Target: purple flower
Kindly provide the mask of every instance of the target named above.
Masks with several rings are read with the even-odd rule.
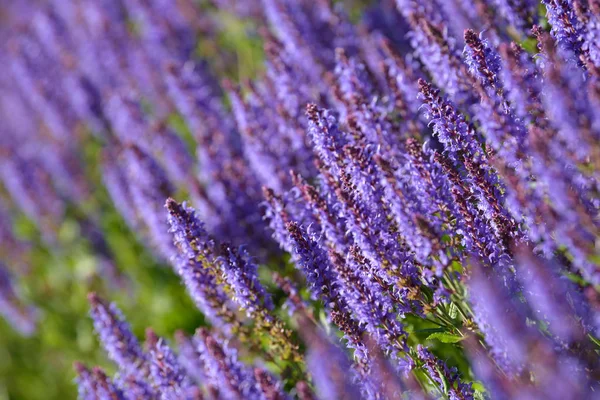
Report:
[[[221,250],[221,255],[218,260],[222,272],[226,281],[233,291],[233,300],[237,302],[240,307],[246,311],[250,318],[258,311],[263,309],[272,310],[274,307],[269,293],[265,289],[258,278],[257,267],[244,248],[235,249],[224,243]]]
[[[144,376],[147,371],[147,357],[133,334],[129,325],[124,318],[121,312],[114,303],[106,304],[96,293],[91,293],[87,296],[91,306],[90,312],[94,325],[95,330],[109,356],[117,365],[121,370],[137,375]]]
[[[42,232],[44,240],[51,244],[55,241],[56,231],[63,218],[65,205],[50,182],[50,178],[38,160],[31,157],[25,158],[15,151],[9,156],[8,149],[0,148],[2,155],[0,162],[0,178],[13,200],[26,215],[37,224]]]
[[[322,297],[326,304],[330,303],[336,296],[336,276],[325,251],[321,247],[315,240],[315,238],[309,236],[304,229],[294,222],[288,222],[286,226],[293,249],[293,255],[299,267],[305,275],[310,286],[312,295],[316,299]]]
[[[454,400],[470,400],[474,399],[474,392],[470,384],[461,383],[460,375],[455,367],[450,368],[442,361],[437,358],[425,347],[421,345],[417,345],[417,354],[420,361],[423,362],[423,367],[427,370],[428,374],[439,386],[443,391],[447,390],[449,399]]]
[[[557,266],[551,261],[545,261],[532,254],[527,248],[520,248],[517,257],[517,275],[524,288],[524,294],[530,306],[539,319],[546,323],[550,332],[557,337],[558,341],[566,344],[583,340],[586,332],[596,335],[600,328],[600,320],[594,316],[582,296],[568,279],[559,275]]]
[[[475,103],[474,96],[470,89],[472,85],[465,66],[461,63],[460,56],[453,43],[448,37],[443,27],[423,14],[416,13],[410,15],[409,20],[412,29],[410,33],[411,43],[415,53],[429,72],[437,85],[444,89],[453,100],[459,104],[470,104]]]
[[[127,164],[127,175],[132,199],[138,214],[148,230],[147,233],[152,245],[166,261],[171,258],[175,250],[167,232],[168,226],[162,207],[166,198],[172,194],[174,190],[163,169],[150,154],[135,145],[124,148],[124,159]]]
[[[268,372],[261,368],[254,368],[254,375],[258,385],[263,395],[265,400],[287,400],[291,398],[283,390],[281,382],[280,382]]]
[[[532,338],[533,332],[525,325],[526,311],[518,299],[511,298],[505,289],[500,277],[485,272],[482,266],[477,263],[472,263],[473,268],[472,277],[468,287],[476,323],[484,336],[490,352],[494,357],[499,366],[509,373],[518,374],[523,368],[526,362],[527,347]]]
[[[466,45],[464,50],[465,60],[469,68],[469,72],[477,78],[483,85],[487,89],[497,91],[501,89],[501,85],[499,76],[501,65],[500,57],[496,51],[492,48],[487,40],[480,37],[471,29],[465,31],[464,35]]]
[[[552,34],[558,43],[566,50],[575,54],[576,58],[584,57],[584,36],[583,29],[577,18],[575,11],[572,6],[572,2],[565,0],[541,0],[546,7],[548,21],[552,28],[551,30]],[[578,63],[582,63],[581,58]]]
[[[187,337],[183,331],[175,331],[175,338],[179,352],[178,357],[178,362],[185,371],[187,376],[194,380],[198,384],[204,384],[206,380],[205,371],[205,367],[193,341],[193,339]]]
[[[319,108],[313,104],[309,104],[306,111],[309,122],[308,133],[312,143],[315,152],[324,164],[337,179],[342,172],[343,164],[343,153],[342,148],[348,142],[344,134],[340,129],[335,118],[330,111],[324,110]]]
[[[195,336],[198,350],[206,367],[207,375],[210,383],[214,386],[219,388],[220,394],[224,399],[239,400],[245,399],[254,400],[258,400],[262,398],[262,394],[257,387],[257,383],[251,370],[246,366],[241,363],[238,359],[236,350],[230,347],[225,343],[221,341],[204,329],[198,329]]]
[[[116,384],[124,392],[124,397],[128,400],[135,400],[148,399],[159,400],[160,398],[159,394],[154,390],[152,385],[147,381],[132,373],[123,373],[121,370],[116,378]]]
[[[168,211],[169,232],[172,236],[172,241],[179,253],[172,258],[173,265],[180,276],[195,304],[212,323],[228,332],[235,322],[234,312],[229,308],[227,297],[221,286],[217,282],[215,259],[216,255],[213,240],[204,229],[204,225],[197,217],[194,210],[169,198],[165,206]]]
[[[148,347],[150,370],[150,375],[160,395],[162,400],[171,400],[180,399],[190,383],[186,381],[185,373],[179,365],[176,356],[162,338],[157,337],[155,333],[149,328],[146,333],[146,342]]]
[[[487,155],[477,139],[477,134],[472,126],[450,101],[441,96],[438,90],[433,89],[431,85],[421,79],[419,83],[424,102],[425,112],[430,120],[438,139],[444,146],[450,160],[461,170],[463,165],[467,173],[467,181],[470,185],[470,190],[478,201],[478,207],[483,213],[485,217],[493,222],[493,226],[500,240],[506,243],[509,237],[515,234],[514,222],[503,205],[503,197],[500,190],[501,184],[496,172],[489,163]]]
[[[91,371],[83,365],[76,362],[75,367],[78,375],[77,382],[79,390],[78,397],[81,400],[125,400],[127,398],[120,389],[116,387],[112,381],[106,375],[102,369],[98,367],[96,367]]]
[[[307,326],[302,331],[309,346],[307,358],[307,364],[312,375],[319,397],[324,400],[346,399],[351,400],[361,398],[361,389],[351,376],[355,373],[347,357],[341,349],[330,341],[323,333],[314,329],[313,327]]]
[[[78,400],[96,400],[95,391],[95,383],[91,371],[81,363],[77,362],[74,365],[77,375],[76,381],[78,388]]]

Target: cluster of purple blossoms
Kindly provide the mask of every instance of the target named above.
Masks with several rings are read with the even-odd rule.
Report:
[[[91,314],[96,332],[118,371],[113,378],[98,368],[76,364],[80,399],[283,399],[500,398],[582,399],[597,396],[599,388],[600,282],[600,219],[600,2],[596,0],[381,0],[373,2],[354,24],[341,4],[323,0],[213,0],[211,6],[261,25],[265,52],[264,72],[253,81],[220,83],[214,70],[196,52],[197,43],[216,37],[222,26],[193,0],[82,0],[75,2],[51,0],[32,9],[16,4],[2,6],[8,22],[0,27],[0,58],[7,71],[0,78],[4,95],[0,102],[0,210],[17,207],[35,223],[48,247],[56,245],[56,232],[68,209],[75,208],[84,235],[103,261],[99,273],[110,281],[121,279],[104,238],[96,227],[99,216],[79,206],[92,196],[92,183],[86,180],[79,151],[91,134],[103,145],[102,179],[112,201],[129,227],[162,263],[169,263],[211,328],[202,327],[191,337],[177,333],[178,352],[149,330],[145,347],[139,344],[117,307],[90,294]],[[22,303],[7,273],[0,269],[0,313],[24,334],[34,331],[35,311]],[[4,217],[0,220],[1,262],[20,268],[27,252]],[[282,290],[291,315],[283,315],[273,285]],[[464,352],[473,368],[458,370],[459,360],[446,357]],[[171,197],[187,197],[182,204]]]

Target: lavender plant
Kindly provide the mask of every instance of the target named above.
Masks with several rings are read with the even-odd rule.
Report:
[[[93,185],[82,171],[85,143],[93,138],[102,151],[98,176],[126,225],[160,263],[169,264],[185,290],[205,319],[192,336],[178,330],[174,348],[150,329],[142,347],[118,307],[92,292],[89,297],[94,328],[115,369],[75,365],[80,399],[222,399],[233,400],[442,398],[446,399],[595,398],[600,390],[600,249],[600,146],[600,67],[598,47],[600,4],[597,0],[395,0],[372,1],[355,22],[342,3],[325,0],[213,1],[203,6],[192,0],[114,0],[66,2],[50,0],[45,4],[0,6],[7,24],[0,26],[0,59],[8,70],[1,78],[0,125],[0,263],[9,265],[12,274],[0,270],[0,313],[22,334],[33,335],[37,312],[18,295],[11,277],[24,274],[28,247],[16,237],[3,198],[35,223],[49,251],[59,252],[60,222],[71,214],[105,267],[100,273],[108,298],[125,285],[108,285],[118,277],[108,239],[101,234],[102,209],[94,205]],[[202,58],[202,48],[228,32],[225,15],[235,15],[250,26],[261,25],[253,33],[264,42],[264,70],[251,80],[239,81],[211,67],[228,64],[227,50]]]

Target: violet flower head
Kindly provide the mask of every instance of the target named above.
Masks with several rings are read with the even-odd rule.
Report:
[[[95,330],[109,356],[117,365],[121,369],[126,372],[130,372],[134,374],[144,374],[147,367],[147,357],[144,353],[138,341],[133,334],[129,325],[126,321],[121,312],[114,303],[107,304],[96,293],[91,293],[87,296],[91,306],[90,312],[94,325]]]
[[[282,249],[290,253],[292,252],[292,244],[287,233],[286,224],[291,220],[282,197],[269,188],[263,187],[263,195],[266,201],[265,206],[264,218],[266,219],[272,232],[273,237]]]
[[[64,217],[65,207],[53,185],[48,174],[39,161],[31,157],[23,157],[14,149],[9,156],[8,149],[1,147],[0,151],[2,155],[0,162],[0,179],[13,200],[27,216],[35,222],[42,232],[44,240],[52,244],[55,240],[57,228]]]
[[[120,370],[119,373],[115,379],[116,384],[124,393],[126,399],[131,400],[150,399],[157,400],[161,397],[154,388],[152,384],[143,377],[137,376],[133,373],[124,373]]]
[[[126,148],[124,156],[128,167],[128,178],[131,197],[139,215],[148,230],[148,235],[153,247],[157,250],[162,257],[167,260],[171,258],[174,252],[174,248],[167,232],[168,226],[162,207],[164,200],[175,191],[164,170],[152,156],[137,146],[131,145]]]
[[[92,372],[95,382],[96,395],[98,399],[107,400],[126,400],[126,396],[124,394],[114,383],[106,374],[100,367],[94,367]]]
[[[557,337],[558,341],[566,344],[583,340],[586,333],[597,335],[600,330],[600,321],[589,308],[582,295],[568,279],[559,275],[557,265],[552,261],[546,261],[536,256],[526,248],[519,248],[517,256],[517,275],[524,288],[524,295],[536,315],[547,324],[550,332]]]
[[[284,390],[283,390],[281,382],[279,381],[267,371],[261,368],[254,368],[254,375],[260,389],[261,390],[265,400],[289,400],[290,398]]]
[[[546,7],[548,21],[551,26],[551,33],[559,44],[566,50],[573,53],[579,58],[584,57],[583,40],[584,32],[578,20],[571,1],[565,0],[541,0]],[[581,58],[578,63],[582,63]]]
[[[256,312],[262,309],[272,310],[274,307],[269,293],[265,289],[258,278],[257,266],[243,247],[236,249],[232,248],[229,244],[222,245],[221,254],[218,261],[225,279],[233,291],[233,300],[237,302],[242,309],[246,310],[248,316],[252,316]]]
[[[541,78],[541,72],[530,55],[521,47],[514,42],[509,45],[503,44],[498,48],[502,58],[501,80],[504,83],[505,95],[510,102],[518,117],[528,123],[535,122],[540,125],[544,123],[545,112],[541,102],[541,93],[542,89]]]
[[[185,391],[187,384],[185,374],[179,364],[175,355],[162,338],[157,337],[155,333],[149,328],[146,333],[146,341],[148,348],[150,368],[150,375],[160,395],[162,400],[173,400],[180,399]]]
[[[75,365],[77,376],[76,380],[78,387],[78,399],[83,400],[130,400],[112,381],[100,367],[94,367],[91,371],[82,364],[77,362]]]
[[[312,327],[306,327],[302,330],[309,348],[307,359],[307,364],[312,374],[319,398],[326,400],[346,399],[351,400],[357,400],[361,398],[361,391],[358,385],[354,381],[352,367],[347,357],[341,349],[329,340],[322,332],[314,330]]]
[[[518,374],[522,369],[526,360],[527,346],[530,339],[530,331],[525,322],[526,313],[522,305],[515,299],[511,298],[498,278],[492,274],[487,274],[483,271],[483,267],[477,263],[472,263],[474,269],[470,284],[470,298],[473,305],[475,320],[480,330],[484,333],[486,342],[497,363],[509,374]]]
[[[262,398],[262,394],[258,388],[254,375],[250,369],[238,360],[236,350],[228,346],[206,330],[202,329],[198,329],[195,336],[198,350],[206,366],[207,376],[211,384],[219,388],[220,394],[224,399],[239,400],[247,399],[252,400],[258,400]]]
[[[109,150],[104,152],[102,159],[102,176],[103,182],[116,208],[124,219],[128,226],[133,231],[137,231],[139,224],[137,213],[131,194],[131,190],[128,185],[128,180],[126,171],[120,164],[117,154]]]
[[[487,39],[483,39],[472,30],[465,30],[464,36],[466,45],[464,51],[465,59],[471,73],[482,83],[484,87],[497,92],[501,87],[499,75],[501,67],[501,62],[500,57],[496,51],[491,46]]]
[[[600,67],[600,2],[597,0],[591,0],[589,3],[589,20],[585,22],[587,31],[585,39],[584,50],[588,52],[590,60],[597,68]]]
[[[180,254],[190,260],[196,259],[198,255],[212,258],[214,255],[214,249],[215,245],[213,239],[209,237],[204,225],[197,216],[195,210],[184,203],[180,204],[171,198],[166,199],[165,206],[168,212],[168,220],[170,227],[169,231],[173,237],[173,242],[179,251]]]
[[[78,400],[96,400],[95,391],[95,383],[91,371],[84,365],[78,362],[77,361],[74,365],[77,374],[77,378],[75,379],[78,389]]]
[[[473,94],[471,92],[471,83],[464,67],[461,62],[460,55],[453,43],[447,36],[446,32],[443,27],[427,19],[427,17],[419,14],[415,14],[410,16],[410,22],[412,29],[410,34],[411,44],[414,49],[415,53],[428,70],[437,85],[445,90],[452,99],[459,104],[470,104],[475,102]]]
[[[494,398],[507,399],[514,395],[514,391],[519,389],[511,382],[509,377],[503,373],[489,356],[485,349],[473,338],[466,339],[466,348],[473,370],[475,377],[483,382],[489,392]]]
[[[336,178],[340,176],[343,166],[343,155],[342,148],[347,142],[334,117],[330,111],[324,110],[319,108],[312,103],[307,106],[307,116],[309,121],[308,134],[313,144],[316,154],[333,174]]]
[[[424,113],[429,120],[439,141],[443,144],[445,149],[448,153],[449,158],[454,162],[458,161],[461,152],[466,151],[471,158],[483,157],[483,151],[477,142],[475,132],[454,104],[437,89],[423,79],[419,79],[420,95],[424,104]]]
[[[293,256],[297,261],[300,268],[305,275],[310,286],[314,298],[324,297],[327,304],[334,295],[335,290],[334,283],[336,280],[333,269],[325,252],[321,246],[304,229],[294,222],[289,222],[286,226],[294,251]]]
[[[204,384],[206,381],[205,366],[195,345],[192,338],[187,337],[183,331],[179,330],[175,332],[175,338],[179,352],[178,355],[178,362],[185,371],[186,375],[196,383],[199,384]]]
[[[168,211],[168,219],[173,242],[179,253],[172,258],[173,265],[183,281],[189,294],[199,309],[213,324],[223,328],[226,332],[230,332],[231,327],[235,322],[235,315],[228,305],[228,299],[223,289],[217,281],[215,260],[216,254],[214,241],[206,232],[203,224],[197,217],[194,210],[169,198],[165,206]]]

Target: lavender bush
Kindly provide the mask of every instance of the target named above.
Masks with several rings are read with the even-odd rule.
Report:
[[[600,59],[598,50],[600,11],[599,0],[405,0],[331,4],[328,0],[167,1],[163,0],[33,1],[2,4],[0,130],[0,314],[23,335],[33,335],[41,312],[17,288],[18,277],[28,274],[30,245],[20,238],[13,215],[24,215],[35,226],[40,244],[51,253],[70,252],[60,242],[64,220],[74,221],[94,256],[99,283],[88,296],[93,327],[113,366],[91,368],[80,362],[75,367],[79,399],[92,399],[447,399],[590,399],[600,397],[600,219]],[[142,344],[112,298],[141,290],[106,232],[98,186],[103,186],[128,229],[135,233],[124,246],[142,245],[160,265],[170,266],[187,295],[203,316],[194,332],[148,331]],[[245,45],[232,52],[218,38],[230,34],[232,17],[264,46],[264,64],[249,80],[233,67]],[[91,142],[102,155],[91,162],[85,155]],[[191,312],[184,306],[167,311],[181,316]]]

